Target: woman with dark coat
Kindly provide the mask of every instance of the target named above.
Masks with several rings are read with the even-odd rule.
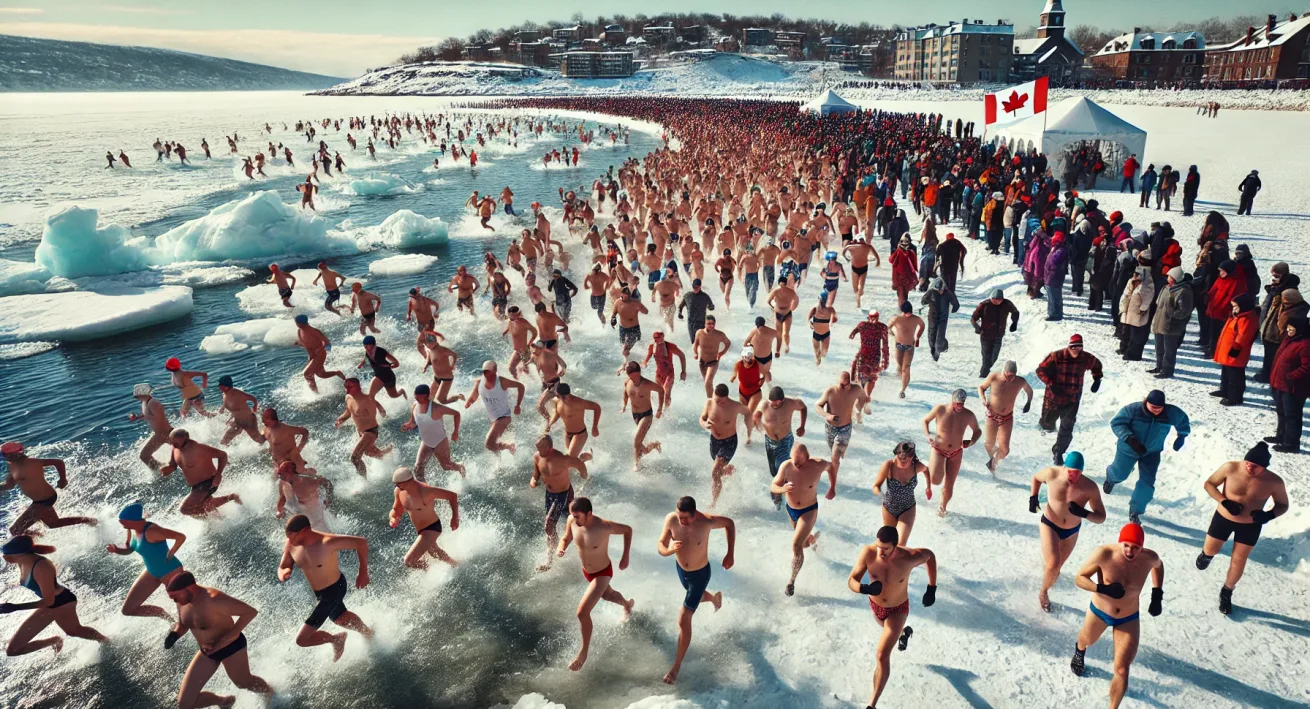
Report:
[[[1203,344],[1206,358],[1212,358],[1215,354],[1215,345],[1232,311],[1233,300],[1239,295],[1246,293],[1246,282],[1237,275],[1237,267],[1232,260],[1220,264],[1218,277],[1208,292],[1204,316],[1210,320],[1209,331],[1211,340]]]
[[[1183,182],[1183,193],[1182,216],[1191,216],[1193,213],[1193,207],[1199,190],[1200,178],[1196,165],[1191,165]]]

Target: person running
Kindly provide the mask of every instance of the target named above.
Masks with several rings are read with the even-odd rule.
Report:
[[[172,579],[166,587],[169,598],[176,604],[179,619],[163,643],[168,650],[188,632],[193,634],[199,647],[184,675],[178,694],[178,705],[183,709],[213,706],[232,706],[236,698],[204,691],[204,687],[221,666],[229,678],[238,688],[270,696],[274,691],[266,680],[252,673],[249,664],[247,639],[243,631],[259,613],[255,608],[214,588],[199,586],[192,573],[184,571]]]
[[[371,292],[364,290],[360,282],[351,283],[352,294],[349,309],[352,314],[358,309],[361,317],[359,328],[359,334],[364,335],[366,330],[375,334],[381,333],[376,326],[376,317],[381,305],[381,297]]]
[[[1021,413],[1029,413],[1034,392],[1026,379],[1017,375],[1017,362],[1007,359],[1000,373],[990,373],[978,388],[978,393],[984,404],[984,446],[989,456],[986,467],[992,474],[1009,453],[1015,405],[1019,393],[1024,392],[1026,400]]]
[[[285,527],[286,539],[277,571],[277,579],[283,583],[290,580],[296,567],[300,568],[315,595],[317,603],[296,636],[296,644],[302,648],[328,644],[332,645],[334,662],[338,661],[344,652],[347,635],[344,631],[335,635],[320,629],[328,619],[343,628],[360,633],[367,640],[371,640],[374,633],[357,615],[346,608],[344,601],[347,591],[347,581],[340,569],[339,553],[343,551],[355,551],[360,562],[354,587],[361,590],[369,584],[367,541],[363,537],[325,533],[312,529],[310,520],[304,515],[297,515],[289,519]]]
[[[849,371],[842,371],[839,375],[837,384],[826,388],[815,407],[826,422],[826,438],[831,457],[834,474],[839,471],[841,461],[849,445],[853,427],[852,412],[862,419],[862,413],[868,413],[869,398],[860,387],[853,386]]]
[[[291,299],[297,279],[293,274],[283,271],[277,263],[269,264],[270,276],[264,283],[271,283],[276,285],[278,295],[284,307],[292,308]]]
[[[450,528],[453,532],[459,528],[459,510],[458,495],[452,491],[428,485],[415,479],[414,472],[404,466],[393,471],[394,501],[388,517],[389,527],[396,529],[403,515],[408,515],[418,535],[404,557],[404,564],[409,568],[426,569],[428,564],[426,556],[430,556],[454,567],[458,564],[448,553],[439,546],[438,540],[443,530],[436,508],[436,501],[445,500],[451,507]]]
[[[329,268],[325,262],[319,262],[316,267],[318,274],[311,283],[317,286],[321,280],[326,292],[326,298],[324,302],[324,308],[336,314],[341,315],[339,303],[341,295],[340,289],[345,279],[343,275]]]
[[[54,468],[58,476],[57,487],[62,490],[67,487],[66,465],[62,459],[30,458],[22,444],[14,440],[0,445],[0,454],[6,462],[7,472],[4,482],[0,486],[0,491],[6,491],[16,486],[31,502],[9,527],[9,533],[14,536],[25,534],[38,521],[50,529],[80,524],[98,525],[95,517],[60,517],[54,508],[58,498],[57,490],[49,484],[45,477],[45,468]]]
[[[1055,432],[1057,419],[1059,426],[1055,442],[1051,449],[1055,466],[1063,463],[1063,456],[1071,442],[1081,400],[1084,376],[1089,370],[1093,378],[1090,391],[1094,393],[1099,390],[1103,373],[1102,365],[1098,358],[1084,351],[1083,337],[1075,333],[1070,339],[1067,347],[1050,353],[1036,369],[1036,375],[1046,386],[1039,425],[1044,433]]]
[[[517,381],[497,375],[497,363],[493,360],[488,360],[483,363],[480,376],[475,380],[472,391],[465,400],[464,408],[468,409],[481,397],[491,424],[485,439],[485,449],[498,454],[502,451],[509,451],[511,455],[516,454],[516,445],[512,443],[501,443],[500,438],[508,428],[512,420],[507,390],[512,389],[517,391],[517,399],[513,409],[513,415],[521,415],[521,406],[525,393],[525,387]]]
[[[822,364],[822,360],[827,354],[830,344],[831,328],[838,320],[837,312],[827,304],[826,292],[820,294],[818,304],[808,313],[807,320],[812,330],[812,338],[816,367]]]
[[[841,255],[851,261],[851,283],[856,296],[856,309],[862,308],[862,299],[864,295],[870,257],[872,257],[876,268],[881,268],[881,260],[875,248],[870,244],[866,243],[865,237],[862,233],[854,243],[850,243],[844,246]]]
[[[640,365],[644,369],[653,358],[655,362],[655,382],[663,392],[665,401],[671,404],[673,387],[675,382],[674,375],[673,358],[677,358],[680,364],[680,381],[686,381],[686,356],[675,344],[667,340],[663,329],[656,329],[652,334],[653,341],[648,347],[646,357]]]
[[[401,431],[419,430],[420,443],[413,469],[413,476],[421,482],[426,482],[425,467],[434,456],[443,470],[455,470],[463,478],[466,473],[465,466],[454,462],[451,457],[450,445],[458,442],[462,413],[433,400],[430,395],[430,387],[421,384],[414,388],[414,399],[411,405],[409,420],[402,424]],[[444,421],[445,416],[453,417],[453,428],[448,436]]]
[[[255,414],[259,410],[257,398],[235,387],[233,378],[229,375],[224,375],[219,378],[218,387],[222,396],[220,410],[229,412],[232,417],[223,436],[220,440],[220,445],[226,446],[240,434],[244,432],[259,445],[266,441],[259,429],[259,422]]]
[[[11,657],[28,654],[51,646],[57,655],[63,650],[63,637],[56,636],[35,640],[36,636],[53,623],[69,636],[106,643],[109,639],[93,628],[82,624],[78,614],[78,598],[71,590],[57,582],[57,570],[53,562],[45,556],[57,551],[53,546],[36,545],[29,535],[17,535],[6,542],[0,549],[4,562],[18,570],[19,585],[37,595],[37,600],[18,603],[0,602],[0,615],[32,610],[31,614],[19,624],[6,647],[6,654]]]
[[[555,557],[553,553],[559,545],[558,523],[561,519],[569,514],[569,507],[574,499],[574,489],[571,482],[570,470],[576,470],[583,481],[589,478],[585,462],[573,455],[562,453],[554,448],[552,436],[544,435],[537,439],[533,459],[533,469],[529,487],[534,489],[541,485],[545,485],[545,531],[547,542],[545,563],[537,567],[538,572],[549,570]]]
[[[896,527],[882,526],[876,534],[876,543],[862,547],[848,579],[848,587],[852,592],[866,595],[875,618],[882,629],[877,645],[877,654],[872,693],[869,709],[875,708],[889,678],[891,669],[891,652],[894,645],[901,651],[906,650],[913,631],[907,623],[909,611],[909,596],[908,581],[913,568],[923,565],[927,570],[928,584],[922,599],[922,606],[927,607],[934,605],[937,586],[937,565],[934,553],[926,548],[911,549],[901,545]],[[869,583],[863,582],[867,574]]]
[[[743,341],[743,346],[752,348],[757,362],[761,368],[764,381],[768,382],[772,380],[771,371],[771,364],[774,357],[779,354],[780,340],[778,330],[768,326],[765,317],[757,316],[754,321],[755,327]]]
[[[860,338],[859,348],[856,356],[852,362],[850,371],[852,378],[862,386],[870,398],[880,372],[887,371],[891,359],[888,346],[889,327],[879,321],[879,311],[870,310],[866,320],[857,324],[850,333],[848,339]]]
[[[1243,574],[1248,559],[1260,536],[1263,525],[1288,511],[1290,504],[1284,480],[1268,469],[1271,458],[1267,442],[1261,441],[1248,451],[1243,460],[1223,463],[1204,483],[1205,492],[1219,504],[1207,530],[1203,548],[1196,560],[1196,567],[1203,572],[1232,536],[1233,542],[1230,564],[1224,584],[1221,588],[1219,610],[1225,615],[1232,613],[1232,593]],[[1272,497],[1273,507],[1266,510],[1265,505]]]
[[[633,532],[632,526],[602,519],[594,514],[591,501],[585,497],[578,497],[571,502],[564,535],[560,541],[556,553],[560,558],[564,556],[569,545],[576,540],[584,578],[589,584],[581,599],[576,612],[580,627],[582,646],[577,656],[568,666],[571,671],[579,671],[587,660],[593,628],[591,612],[601,599],[623,607],[623,623],[630,618],[635,599],[625,599],[623,595],[611,586],[614,570],[608,554],[610,536],[619,535],[623,537],[623,550],[618,567],[620,571],[628,568]]]
[[[130,616],[159,618],[173,622],[172,616],[163,608],[145,603],[156,590],[170,582],[184,571],[182,562],[175,557],[178,550],[186,540],[185,534],[145,521],[144,509],[140,503],[132,503],[119,512],[118,521],[127,533],[124,544],[120,546],[111,544],[106,546],[106,552],[119,555],[139,554],[145,567],[130,588],[121,609],[122,616]]]
[[[293,514],[303,514],[309,518],[312,526],[322,531],[329,531],[326,518],[326,508],[331,506],[334,488],[331,481],[319,475],[313,469],[305,468],[303,473],[295,462],[287,460],[278,464],[276,469],[278,496],[274,512],[275,519],[283,519],[286,515],[287,507],[290,502]]]
[[[611,329],[618,327],[619,340],[622,346],[622,356],[625,361],[641,337],[641,332],[639,318],[640,314],[648,314],[649,310],[638,300],[634,300],[632,292],[626,287],[620,291],[618,300],[613,304],[610,321]]]
[[[739,360],[734,366],[733,373],[729,381],[738,383],[740,401],[750,412],[755,409],[761,398],[763,382],[763,372],[755,357],[753,348],[744,346]],[[753,428],[748,421],[748,431]]]
[[[707,311],[715,311],[715,306],[711,296],[702,290],[702,279],[694,278],[691,283],[692,290],[684,293],[677,310],[679,320],[686,319],[688,324],[689,341],[694,345],[699,333],[706,325],[711,316],[707,316]]]
[[[262,434],[269,444],[269,450],[275,473],[284,462],[292,462],[297,472],[306,473],[314,473],[313,469],[309,468],[303,457],[303,450],[308,443],[310,435],[307,428],[296,426],[280,421],[277,411],[272,408],[265,408],[261,414],[261,421],[263,425]]]
[[[375,397],[380,390],[385,389],[390,398],[408,398],[405,390],[396,388],[396,379],[394,371],[400,366],[399,360],[387,350],[377,345],[375,337],[371,335],[363,337],[364,357],[357,365],[357,369],[362,369],[365,365],[369,366],[375,376],[371,381],[368,396]]]
[[[710,455],[713,462],[712,473],[712,494],[711,509],[715,508],[723,486],[723,478],[732,475],[736,469],[730,464],[738,447],[737,420],[740,415],[746,425],[748,445],[750,441],[750,411],[742,404],[731,399],[729,387],[725,384],[719,384],[715,388],[713,397],[707,400],[700,417],[700,424],[709,434],[709,445]]]
[[[590,305],[596,312],[600,322],[604,324],[604,313],[607,290],[612,281],[611,276],[602,270],[602,265],[597,263],[583,280],[583,287],[589,289],[590,297]]]
[[[810,457],[808,449],[804,444],[793,447],[790,458],[783,461],[770,485],[771,494],[786,496],[786,512],[790,518],[794,530],[792,542],[792,566],[790,579],[784,590],[785,595],[794,596],[796,579],[804,562],[804,549],[817,546],[818,533],[814,531],[819,507],[817,489],[820,478],[827,472],[829,484],[825,499],[832,500],[836,495],[836,473],[826,460]]]
[[[929,462],[934,484],[942,485],[942,497],[939,509],[939,516],[945,516],[947,506],[953,494],[953,488],[960,470],[964,450],[975,444],[982,434],[975,414],[964,406],[968,393],[963,389],[956,389],[951,396],[951,404],[937,404],[923,420],[924,432],[932,449]],[[963,439],[966,429],[973,432],[968,442]],[[934,423],[935,433],[929,431],[929,422]]]
[[[789,283],[790,278],[786,275],[781,275],[776,288],[771,292],[765,302],[773,310],[775,317],[775,325],[779,334],[781,353],[789,353],[790,336],[794,312],[799,305],[799,297]],[[775,349],[775,356],[780,354]]]
[[[585,420],[587,412],[591,412],[593,416],[591,431],[591,437],[599,437],[599,423],[602,411],[601,406],[597,403],[572,394],[570,385],[561,382],[555,386],[556,398],[545,430],[549,432],[557,421],[563,421],[566,437],[567,454],[585,462],[592,460],[592,452],[582,450],[588,439],[588,431]]]
[[[165,368],[170,374],[170,382],[180,393],[181,402],[180,417],[184,418],[193,410],[202,416],[209,418],[217,414],[205,411],[204,402],[204,390],[208,385],[207,372],[183,370],[180,360],[175,357],[169,357],[165,363]],[[193,378],[200,377],[202,381],[200,386],[195,385]]]
[[[192,440],[188,431],[178,428],[170,432],[171,453],[169,463],[159,469],[160,474],[165,477],[180,468],[191,491],[180,506],[180,513],[191,516],[203,517],[229,502],[243,503],[237,494],[213,497],[221,483],[223,473],[228,463],[228,455],[224,451]]]
[[[351,452],[350,461],[359,475],[366,478],[367,472],[363,457],[381,458],[392,450],[392,444],[380,449],[377,445],[380,427],[378,415],[386,416],[385,410],[373,396],[363,392],[359,380],[355,378],[345,379],[345,401],[343,413],[336,418],[333,426],[338,428],[348,419],[352,421],[357,431],[358,439]]]
[[[695,334],[692,345],[692,356],[697,359],[704,382],[705,397],[710,398],[715,387],[714,379],[718,371],[721,357],[731,348],[731,342],[725,333],[717,328],[717,321],[715,316],[706,316],[703,329]]]
[[[458,353],[440,343],[441,335],[432,331],[424,331],[419,334],[418,348],[426,361],[421,373],[431,368],[433,377],[430,389],[435,402],[443,405],[462,400],[466,397],[462,393],[451,397],[449,392],[453,384],[455,368],[459,358]]]
[[[1134,402],[1122,408],[1111,420],[1111,428],[1117,439],[1115,458],[1107,469],[1103,492],[1110,494],[1115,485],[1126,480],[1136,464],[1139,475],[1129,506],[1130,521],[1137,522],[1154,496],[1155,480],[1165,440],[1171,428],[1175,431],[1174,451],[1181,450],[1191,430],[1189,417],[1179,407],[1166,403],[1164,391],[1152,389],[1141,403]]]
[[[711,530],[724,528],[727,544],[727,551],[722,561],[723,570],[730,570],[734,564],[736,533],[734,521],[726,516],[706,514],[698,511],[694,498],[685,495],[677,501],[675,511],[666,516],[656,551],[663,557],[675,556],[676,567],[680,581],[686,592],[678,619],[678,644],[674,663],[663,679],[664,683],[672,685],[676,682],[692,638],[692,622],[694,614],[702,602],[709,601],[716,611],[722,607],[723,592],[709,593],[707,589],[711,579],[708,544]]]
[[[302,375],[311,391],[318,394],[316,378],[326,379],[336,377],[346,380],[343,372],[336,370],[326,370],[325,366],[327,355],[327,351],[331,343],[324,333],[309,324],[308,316],[299,313],[294,319],[297,330],[297,344],[306,350],[308,361],[305,367],[302,371]]]
[[[1106,513],[1097,485],[1083,475],[1084,457],[1078,451],[1066,453],[1064,466],[1047,466],[1032,477],[1029,513],[1037,513],[1040,504],[1039,495],[1043,484],[1047,489],[1047,499],[1045,507],[1041,512],[1039,535],[1044,563],[1043,581],[1039,594],[1039,604],[1043,611],[1050,613],[1052,609],[1048,592],[1058,579],[1063,566],[1071,554],[1077,541],[1082,518],[1097,525],[1105,521]]]
[[[648,444],[644,441],[655,419],[661,417],[667,404],[667,398],[663,388],[641,375],[642,366],[633,360],[625,365],[627,380],[624,384],[624,392],[620,413],[626,412],[630,402],[632,407],[632,415],[635,425],[633,441],[634,459],[633,471],[638,471],[641,458],[649,453],[662,450],[660,441],[654,441]],[[651,399],[652,395],[658,396],[658,408],[652,405]]]
[[[926,328],[926,323],[922,318],[914,313],[912,305],[907,301],[899,304],[899,312],[888,324],[888,329],[894,339],[894,347],[893,356],[897,365],[901,386],[899,398],[906,398],[905,394],[911,380],[912,366],[916,347],[920,345],[921,337]]]
[[[133,386],[133,395],[140,403],[140,413],[132,413],[127,416],[129,421],[145,420],[150,428],[152,435],[141,448],[138,457],[151,470],[158,472],[161,466],[154,456],[156,452],[168,442],[172,427],[162,403],[153,397],[153,387],[147,383],[140,383]]]
[[[1119,543],[1099,546],[1092,553],[1079,571],[1075,581],[1079,588],[1094,593],[1077,640],[1071,664],[1072,672],[1079,677],[1085,673],[1085,652],[1098,641],[1107,628],[1111,628],[1114,640],[1114,671],[1109,693],[1111,709],[1117,709],[1127,691],[1130,668],[1136,656],[1140,637],[1140,596],[1149,575],[1153,581],[1148,613],[1154,617],[1162,613],[1164,565],[1157,553],[1144,547],[1145,537],[1142,526],[1130,522],[1121,529]]]
[[[882,517],[884,526],[895,526],[900,542],[907,543],[915,521],[917,510],[915,491],[918,475],[924,475],[926,499],[932,500],[932,480],[928,467],[918,459],[915,444],[909,441],[900,441],[894,448],[894,457],[884,462],[880,468],[873,486],[873,491],[882,498]],[[882,488],[885,482],[888,487],[885,493]]]
[[[415,321],[419,332],[431,331],[435,330],[435,325],[439,315],[440,306],[436,301],[422,294],[420,287],[413,287],[408,292],[408,304],[405,322]],[[471,291],[470,293],[469,307],[471,308]]]
[[[448,292],[455,292],[457,296],[457,310],[462,311],[467,310],[469,314],[475,316],[473,295],[479,290],[481,286],[477,279],[468,273],[465,266],[461,265],[457,267],[457,272],[448,285]],[[420,321],[420,329],[433,329],[430,327],[424,327]]]

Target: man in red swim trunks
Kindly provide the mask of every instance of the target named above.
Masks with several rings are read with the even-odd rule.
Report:
[[[557,554],[562,558],[575,537],[584,578],[589,582],[577,610],[582,640],[581,650],[568,668],[573,671],[581,670],[587,658],[592,632],[591,610],[602,599],[624,607],[623,622],[629,619],[635,599],[627,599],[610,585],[614,572],[608,553],[609,538],[616,534],[623,536],[623,550],[618,567],[622,571],[628,567],[633,531],[630,526],[606,520],[594,515],[591,501],[585,497],[578,497],[570,504],[570,514],[565,533],[558,546]]]
[[[681,370],[680,381],[686,381],[686,358],[684,353],[673,343],[666,340],[665,335],[662,329],[657,329],[652,333],[653,341],[649,346],[646,357],[641,364],[643,369],[653,358],[656,365],[654,381],[664,392],[666,406],[671,403],[671,394],[674,383],[674,375],[673,358],[677,357],[680,363]]]
[[[879,321],[879,311],[872,310],[868,312],[867,320],[858,324],[851,331],[849,339],[853,339],[858,335],[860,339],[859,351],[851,366],[852,379],[862,385],[867,395],[871,395],[876,383],[879,373],[886,370],[890,365],[888,326]]]
[[[862,548],[848,580],[850,591],[868,595],[870,606],[882,630],[877,647],[877,663],[873,681],[873,689],[869,709],[875,708],[889,676],[891,651],[894,644],[904,651],[912,634],[912,628],[906,624],[909,610],[908,581],[912,568],[926,564],[928,585],[922,598],[922,606],[929,607],[935,603],[937,568],[934,553],[926,548],[914,549],[898,546],[899,534],[894,526],[884,526],[877,531],[876,543]],[[870,582],[864,583],[866,573]]]
[[[929,467],[934,485],[944,484],[938,516],[944,516],[961,466],[963,451],[978,441],[982,434],[975,414],[964,406],[968,394],[962,389],[956,389],[951,396],[951,404],[937,404],[923,420],[924,431],[931,448]],[[965,442],[964,435],[966,430],[972,431],[972,437]],[[929,431],[929,422],[934,423],[936,430],[935,434]]]
[[[730,381],[738,382],[740,402],[753,412],[760,401],[764,376],[762,367],[756,361],[753,348],[745,347],[742,351],[740,360],[734,365],[733,374]]]

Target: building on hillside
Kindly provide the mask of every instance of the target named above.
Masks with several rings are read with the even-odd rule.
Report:
[[[605,26],[600,38],[603,43],[612,46],[621,45],[625,43],[629,33],[620,25],[616,24],[609,24]]]
[[[570,51],[563,53],[561,58],[560,71],[563,76],[570,78],[621,78],[630,76],[636,71],[633,52],[621,51]]]
[[[806,33],[802,32],[788,31],[780,31],[774,34],[774,44],[783,52],[798,56],[804,52],[804,47],[807,38]]]
[[[708,34],[706,26],[702,25],[691,25],[683,28],[681,34],[682,39],[687,43],[692,44],[698,44],[708,39]]]
[[[817,59],[834,62],[838,62],[846,58],[848,54],[852,56],[857,55],[859,50],[858,46],[847,45],[841,37],[822,37],[815,52]]]
[[[1098,52],[1089,59],[1093,69],[1103,78],[1140,82],[1199,81],[1203,74],[1206,49],[1203,35],[1194,31],[1164,33],[1160,32],[1143,33],[1136,27],[1133,32],[1112,39]]]
[[[533,43],[541,41],[541,33],[536,30],[523,30],[515,32],[512,42],[517,43]]]
[[[1250,27],[1243,37],[1233,42],[1207,48],[1204,80],[1209,83],[1261,81],[1299,79],[1310,79],[1310,13],[1300,19],[1293,13],[1286,21],[1279,23],[1275,15],[1268,15],[1265,27],[1259,30]]]
[[[537,41],[539,42],[523,42],[511,43],[508,55],[510,61],[530,66],[544,67],[548,65],[552,47],[549,43]]]
[[[674,40],[677,34],[673,26],[646,26],[643,27],[642,36],[648,44],[655,45],[662,45],[670,43]]]
[[[1061,0],[1047,0],[1039,18],[1039,25],[1036,38],[1015,40],[1013,44],[1013,57],[1010,80],[1016,82],[1026,82],[1045,76],[1057,84],[1072,84],[1079,80],[1079,73],[1084,61],[1084,54],[1080,48],[1065,37],[1065,14]]]
[[[740,52],[741,44],[735,37],[725,35],[719,37],[714,44],[714,49],[719,52],[732,53]]]
[[[581,26],[575,25],[576,26],[556,28],[551,32],[554,39],[566,42],[580,41],[583,37],[583,31]]]
[[[986,24],[981,20],[970,21],[967,17],[961,22],[905,29],[895,36],[895,50],[894,79],[905,81],[917,81],[963,83],[1005,81],[1010,78],[1014,40],[1013,25],[1004,20],[998,20],[996,24]]]
[[[743,31],[742,46],[768,46],[773,44],[774,40],[774,31],[764,28],[747,28]]]
[[[491,52],[492,46],[484,44],[468,44],[461,51],[461,58],[468,61],[491,61]]]

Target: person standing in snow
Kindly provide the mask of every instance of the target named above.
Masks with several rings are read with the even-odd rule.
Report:
[[[1285,337],[1278,349],[1270,380],[1277,417],[1277,428],[1274,435],[1265,438],[1277,452],[1294,453],[1300,452],[1304,404],[1310,393],[1310,322],[1303,316],[1289,319],[1285,328]]]
[[[1150,324],[1155,343],[1155,368],[1146,371],[1159,379],[1172,378],[1176,363],[1177,352],[1194,308],[1194,292],[1190,276],[1186,275],[1179,266],[1168,271],[1165,288],[1160,289],[1155,302],[1155,311]]]
[[[1200,182],[1200,177],[1196,165],[1191,165],[1188,170],[1183,182],[1183,197],[1182,216],[1192,216],[1194,204],[1198,194]]]
[[[1171,428],[1176,432],[1172,450],[1181,450],[1190,431],[1190,419],[1179,407],[1166,403],[1165,394],[1159,390],[1152,390],[1143,401],[1125,406],[1112,419],[1111,428],[1118,439],[1114,459],[1106,471],[1106,480],[1103,486],[1104,493],[1109,495],[1117,484],[1125,482],[1136,465],[1139,475],[1129,506],[1129,517],[1135,524],[1153,498],[1156,477],[1165,440]]]
[[[1120,193],[1124,193],[1126,190],[1129,194],[1136,192],[1135,176],[1140,164],[1137,158],[1136,154],[1132,154],[1124,163],[1121,171],[1123,178]]]
[[[1149,202],[1150,194],[1156,185],[1157,179],[1157,175],[1154,165],[1150,164],[1147,168],[1146,172],[1142,174],[1139,208],[1149,208]]]
[[[1060,426],[1052,450],[1055,465],[1060,465],[1071,441],[1081,399],[1084,376],[1089,370],[1092,375],[1091,392],[1096,393],[1099,389],[1103,375],[1102,363],[1093,355],[1085,352],[1082,335],[1075,334],[1070,337],[1068,347],[1049,353],[1034,372],[1046,386],[1039,425],[1045,433],[1055,432],[1057,419]]]
[[[1293,318],[1310,316],[1310,304],[1305,301],[1299,290],[1299,276],[1290,273],[1282,276],[1275,272],[1275,281],[1266,287],[1268,294],[1267,311],[1262,320],[1260,335],[1264,349],[1262,368],[1253,378],[1258,383],[1268,383],[1278,348],[1283,339],[1287,323]]]
[[[1271,458],[1267,443],[1261,441],[1248,451],[1243,460],[1223,463],[1204,483],[1206,494],[1219,503],[1208,528],[1202,550],[1196,560],[1196,568],[1204,572],[1231,536],[1234,540],[1229,568],[1220,595],[1219,611],[1226,616],[1232,612],[1232,593],[1242,576],[1249,556],[1258,541],[1263,525],[1288,511],[1290,505],[1284,481],[1281,477],[1268,470]],[[1272,497],[1275,506],[1268,510],[1263,508]]]
[[[1238,189],[1241,195],[1239,203],[1238,215],[1250,215],[1256,194],[1261,190],[1262,185],[1258,175],[1258,170],[1252,170],[1246,178],[1239,184]]]
[[[1044,283],[1047,288],[1047,321],[1059,321],[1063,319],[1063,286],[1069,263],[1069,251],[1066,245],[1066,235],[1062,232],[1056,232],[1051,239],[1051,251],[1047,254],[1044,269]]]
[[[1245,367],[1249,360],[1253,344],[1259,329],[1259,322],[1254,299],[1250,293],[1243,293],[1232,299],[1231,313],[1220,334],[1215,348],[1214,361],[1221,365],[1220,389],[1210,394],[1221,398],[1220,404],[1224,406],[1237,406],[1243,403],[1246,384]]]

